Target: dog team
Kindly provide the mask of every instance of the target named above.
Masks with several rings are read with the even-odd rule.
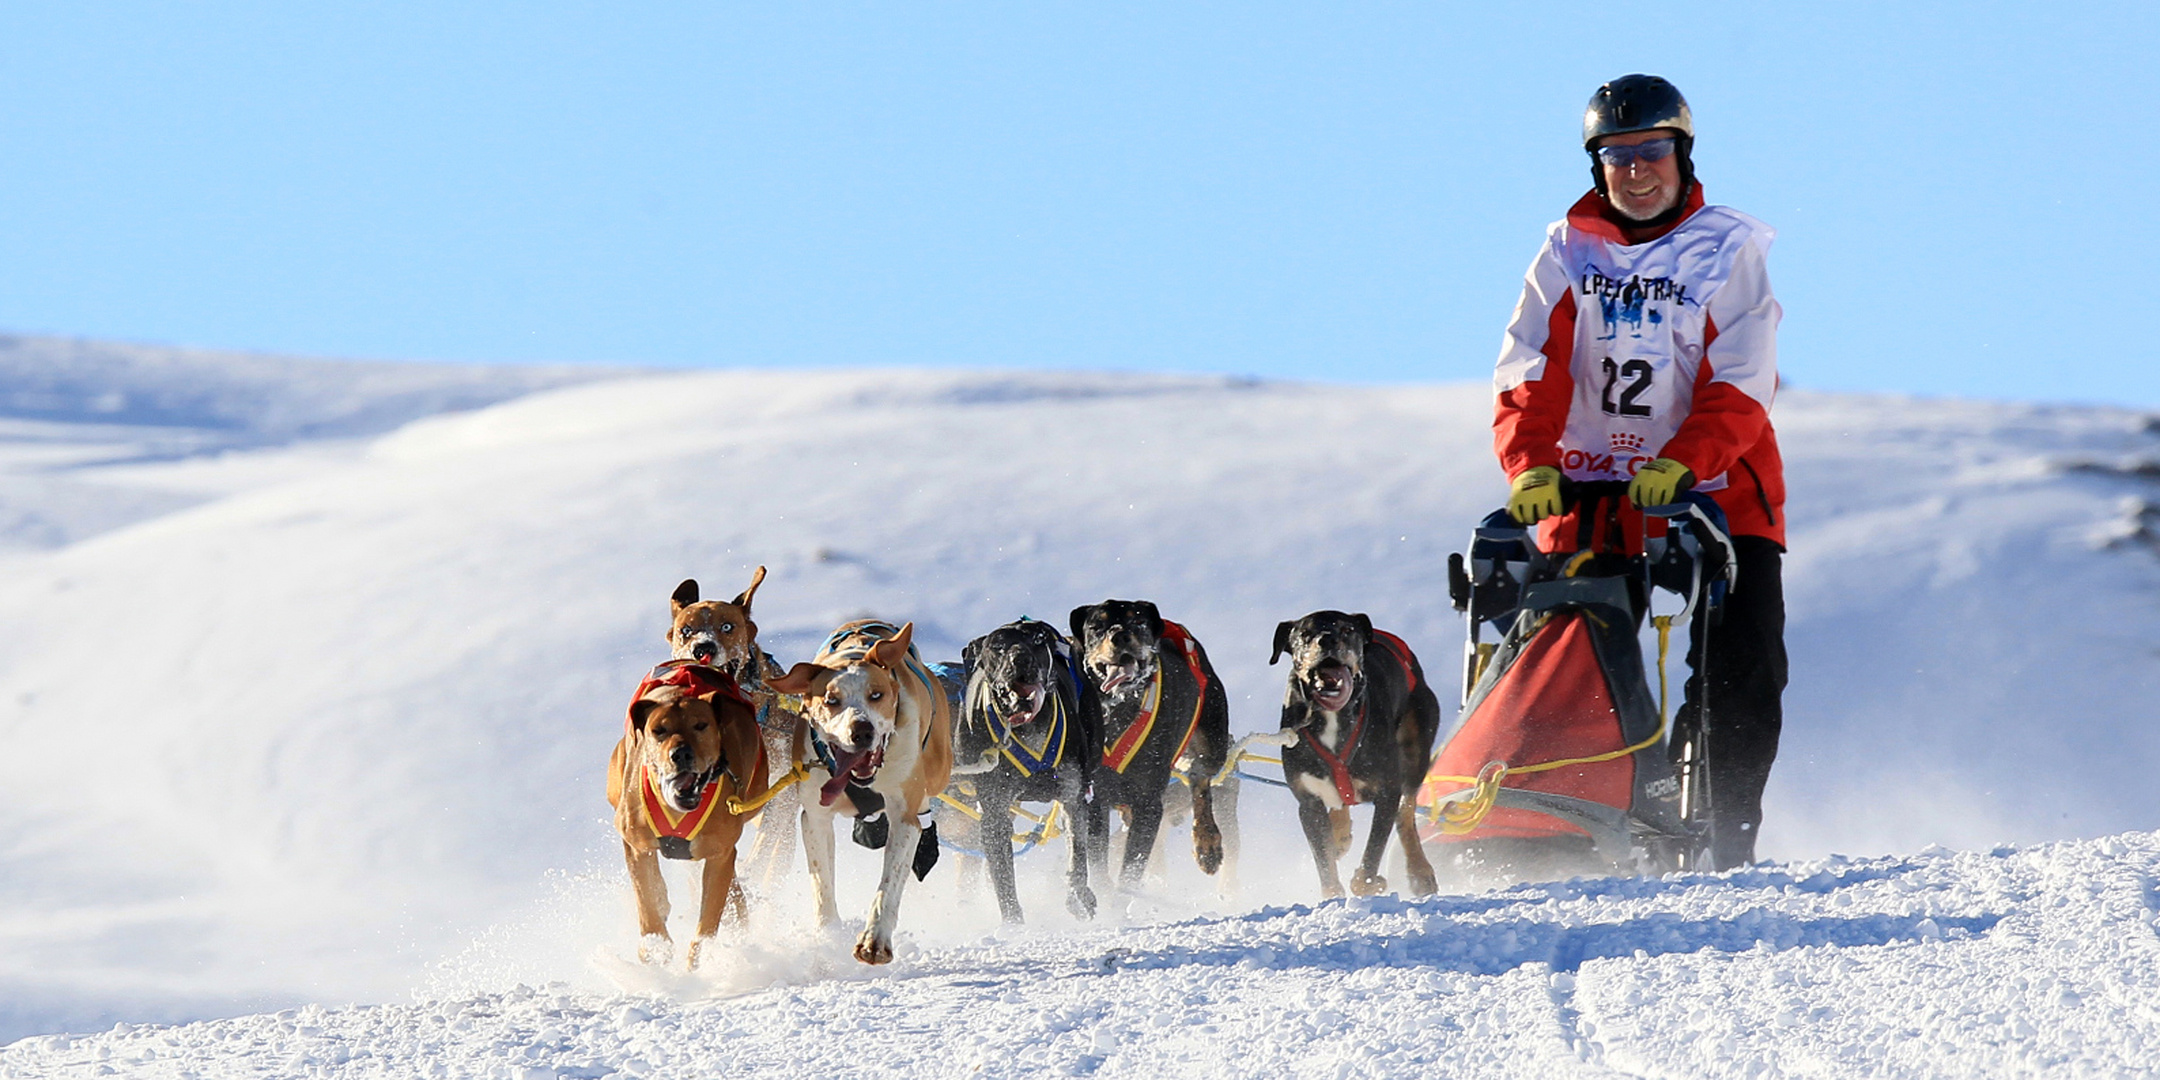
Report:
[[[1230,741],[1228,697],[1200,642],[1147,601],[1109,600],[1073,610],[1068,632],[1029,618],[1006,624],[968,643],[958,664],[925,665],[913,643],[913,625],[859,619],[836,628],[810,661],[784,669],[759,647],[752,611],[762,568],[731,601],[702,600],[695,580],[684,580],[671,597],[670,657],[641,680],[610,764],[607,789],[636,897],[643,960],[663,962],[671,957],[661,857],[702,862],[700,913],[686,960],[694,968],[706,940],[745,909],[735,850],[747,822],[762,814],[750,866],[783,871],[799,831],[822,926],[836,922],[834,817],[848,815],[854,843],[883,852],[878,884],[853,955],[868,965],[890,962],[905,886],[937,863],[940,843],[931,811],[941,797],[979,817],[975,837],[1003,918],[1023,918],[1015,884],[1012,823],[1017,802],[1049,803],[1064,815],[1070,846],[1067,907],[1082,919],[1096,912],[1095,882],[1111,882],[1110,811],[1120,814],[1124,833],[1116,884],[1136,888],[1157,846],[1168,797],[1191,816],[1194,859],[1206,874],[1228,873],[1236,859],[1235,750]],[[1431,894],[1436,880],[1418,838],[1410,798],[1427,770],[1440,720],[1439,702],[1409,646],[1360,615],[1323,610],[1277,626],[1270,663],[1292,660],[1280,732],[1255,738],[1281,748],[1281,763],[1326,896],[1343,894],[1336,863],[1352,846],[1350,806],[1369,803],[1375,815],[1349,884],[1359,896],[1387,890],[1378,869],[1392,830],[1401,839],[1413,893]]]

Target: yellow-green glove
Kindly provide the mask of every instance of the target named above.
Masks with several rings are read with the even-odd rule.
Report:
[[[1630,482],[1628,493],[1630,500],[1639,508],[1669,505],[1677,500],[1679,494],[1693,485],[1694,477],[1688,467],[1673,459],[1660,457],[1641,467]]]
[[[1559,515],[1563,510],[1560,486],[1562,475],[1559,469],[1551,466],[1539,466],[1526,469],[1514,478],[1508,503],[1508,511],[1515,520],[1525,526],[1534,525],[1545,518]]]

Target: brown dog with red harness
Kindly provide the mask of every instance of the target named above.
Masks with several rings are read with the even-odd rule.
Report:
[[[1416,832],[1413,803],[1403,796],[1415,792],[1428,767],[1440,720],[1440,705],[1412,651],[1397,636],[1375,629],[1366,615],[1323,610],[1277,626],[1270,665],[1287,653],[1294,661],[1282,715],[1281,730],[1300,734],[1281,751],[1285,778],[1297,799],[1299,819],[1316,863],[1325,896],[1343,895],[1336,864],[1352,841],[1349,807],[1361,802],[1372,804],[1375,816],[1350,890],[1369,896],[1388,889],[1378,870],[1391,825],[1401,838],[1414,894],[1427,895],[1436,890],[1435,876]]]
[[[705,941],[717,933],[724,907],[732,896],[739,910],[741,902],[735,879],[736,843],[768,784],[768,762],[753,703],[725,671],[691,661],[671,660],[650,671],[628,708],[625,733],[612,754],[607,789],[637,900],[642,960],[665,962],[672,946],[666,923],[670,907],[658,860],[662,857],[703,861],[701,904],[696,935],[688,950],[688,966],[696,967]]]
[[[757,704],[757,717],[771,764],[768,781],[777,785],[793,760],[792,747],[800,720],[797,700],[770,690],[765,682],[784,673],[775,660],[760,647],[752,614],[753,597],[766,577],[766,567],[757,567],[747,587],[731,600],[702,599],[696,579],[684,579],[671,595],[671,616],[667,639],[673,657],[721,668]],[[747,887],[755,894],[772,895],[789,871],[797,845],[798,797],[794,788],[783,788],[773,799],[769,811],[759,818],[755,843],[743,869]]]

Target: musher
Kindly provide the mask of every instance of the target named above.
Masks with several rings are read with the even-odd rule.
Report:
[[[1635,74],[1605,83],[1589,101],[1582,131],[1595,185],[1553,226],[1529,271],[1496,367],[1495,448],[1511,486],[1509,512],[1526,526],[1545,521],[1541,549],[1567,552],[1591,546],[1573,513],[1563,513],[1560,480],[1629,481],[1622,531],[1640,536],[1639,507],[1666,504],[1691,487],[1712,496],[1726,514],[1736,549],[1739,577],[1715,625],[1691,625],[1685,702],[1675,718],[1675,745],[1701,721],[1707,682],[1711,808],[1716,824],[1712,864],[1719,869],[1753,863],[1764,789],[1778,745],[1787,672],[1781,575],[1785,531],[1783,466],[1768,413],[1777,387],[1775,332],[1782,313],[1767,281],[1766,258],[1775,230],[1743,213],[1706,203],[1690,162],[1694,133],[1690,109],[1679,91],[1662,77]]]

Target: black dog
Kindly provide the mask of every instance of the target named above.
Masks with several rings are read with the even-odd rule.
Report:
[[[1230,746],[1227,694],[1200,644],[1180,625],[1163,620],[1153,602],[1112,600],[1075,609],[1071,614],[1072,639],[1081,656],[1084,710],[1092,713],[1100,733],[1090,835],[1091,863],[1107,872],[1108,850],[1107,808],[1127,807],[1127,830],[1120,883],[1128,889],[1137,887],[1146,869],[1162,819],[1165,792],[1179,758],[1189,756],[1195,857],[1202,871],[1213,876],[1224,861],[1223,833],[1217,822],[1210,783],[1222,766]]]
[[[1093,917],[1097,899],[1089,886],[1087,789],[1100,743],[1092,717],[1081,708],[1081,693],[1068,641],[1049,624],[1024,618],[969,642],[964,651],[965,695],[954,730],[955,767],[966,770],[989,758],[996,762],[989,771],[969,774],[980,815],[979,842],[1004,920],[1015,923],[1023,921],[1014,878],[1013,805],[1016,801],[1054,802],[1064,811],[1070,847],[1068,909],[1081,918]]]
[[[1402,841],[1415,895],[1435,892],[1434,872],[1421,847],[1414,820],[1414,802],[1405,802],[1405,792],[1414,793],[1428,769],[1440,719],[1440,705],[1412,651],[1397,637],[1374,629],[1367,615],[1321,610],[1277,627],[1270,664],[1289,653],[1294,661],[1282,715],[1282,730],[1301,734],[1281,752],[1285,776],[1298,802],[1300,823],[1311,848],[1326,896],[1343,895],[1335,864],[1351,844],[1349,806],[1363,801],[1375,807],[1371,830],[1350,889],[1358,895],[1377,894],[1388,887],[1378,872],[1391,820]]]

